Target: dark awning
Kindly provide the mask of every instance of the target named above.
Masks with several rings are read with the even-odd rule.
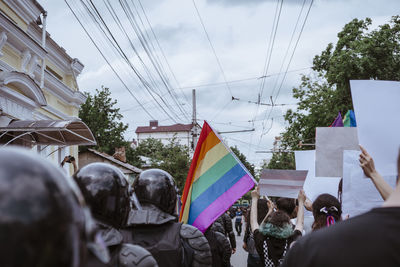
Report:
[[[25,146],[40,145],[57,145],[61,146],[82,145],[96,145],[96,141],[91,131],[86,124],[79,120],[40,120],[36,121],[21,120],[17,121],[12,121],[7,127],[0,127],[0,145],[16,144]]]

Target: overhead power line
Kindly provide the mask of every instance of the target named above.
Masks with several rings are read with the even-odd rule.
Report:
[[[142,108],[150,118],[154,120],[155,119],[147,110],[141,103],[137,98],[132,92],[115,70],[103,53],[91,36],[88,32],[84,26],[81,21],[71,7],[67,1],[68,0],[65,0],[65,2],[71,11],[78,22],[84,30],[87,35],[93,44],[99,52],[108,65],[120,81],[123,85],[124,87],[135,100]]]
[[[119,0],[120,4],[129,21],[137,36],[142,46],[161,81],[164,86],[167,90],[168,93],[182,113],[185,115],[186,119],[190,119],[180,104],[177,100],[175,95],[171,89],[171,85],[169,84],[169,80],[166,75],[157,53],[154,53],[155,48],[147,31],[143,31],[140,26],[136,18],[138,18],[143,27],[144,23],[134,2],[135,1],[131,1],[136,13],[135,15],[134,13],[129,5],[126,0]],[[129,36],[126,37],[130,40]],[[152,28],[150,24],[150,28]]]
[[[227,81],[228,84],[237,83],[254,80],[258,80],[260,79],[267,78],[283,74],[283,72],[281,73],[275,73],[264,76],[255,76],[253,77],[240,79]],[[227,82],[218,82],[214,83],[210,83],[194,85],[186,86],[181,87],[181,89],[189,89],[205,87],[209,87],[217,85],[223,85]],[[297,69],[289,71],[288,72],[288,73],[297,72],[304,70],[311,69],[311,67],[306,67],[304,68]]]
[[[269,106],[281,106],[294,105],[298,105],[298,103],[290,103],[282,104],[278,104],[271,102],[273,103],[263,103],[259,101],[241,100],[243,99],[235,98],[233,96],[232,100],[235,101],[247,102],[247,103],[260,105]]]
[[[303,12],[304,7],[306,0],[303,0],[303,4],[302,5],[296,21],[295,26],[291,35],[290,41],[289,42],[284,56],[280,67],[279,73],[281,73],[287,57],[289,51],[293,41],[301,16]],[[277,84],[280,75],[279,74],[275,80],[275,83],[272,90],[270,98],[271,98],[271,111],[272,113],[273,105],[273,101],[272,97],[274,94]],[[264,122],[260,137],[260,139],[261,139],[264,132],[265,132],[266,122]]]
[[[275,97],[275,102],[278,97],[282,87],[287,74],[287,70],[289,69],[291,63],[296,50],[300,39],[302,34],[307,20],[312,6],[314,1],[315,0],[311,0],[310,4],[305,17],[299,34],[297,39],[288,64],[283,78],[280,85],[278,92]],[[263,132],[260,136],[259,144],[261,142],[262,138],[262,136],[268,133],[270,129],[266,130],[268,131]],[[272,106],[268,115],[268,117],[266,121],[268,121],[272,113],[274,106]]]
[[[163,57],[164,58],[168,68],[171,73],[172,76],[179,89],[181,90],[182,94],[189,105],[191,105],[191,101],[188,98],[184,93],[181,88],[180,84],[177,79],[175,74],[171,67],[167,58],[161,45],[160,44],[158,39],[148,18],[141,2],[141,0],[138,0],[139,3],[144,15],[145,15],[146,20],[148,23],[150,27],[152,33],[160,50]]]
[[[262,77],[268,77],[267,76],[271,60],[277,32],[278,28],[283,4],[283,0],[277,0],[277,2],[272,28],[268,44],[265,62],[264,63],[263,73]],[[263,94],[266,79],[264,78],[261,81],[258,97],[259,101],[261,101]],[[260,105],[258,104],[255,111],[253,118],[257,117],[259,110]],[[250,143],[254,142],[253,141],[253,133],[250,138]],[[250,145],[248,149],[248,155],[250,152]],[[254,122],[253,125],[254,127]]]
[[[269,45],[268,46],[266,59],[264,65],[263,78],[264,76],[266,77],[267,76],[271,60],[275,42],[277,32],[280,20],[281,12],[282,12],[283,0],[278,0],[275,12],[274,20],[272,29],[270,37]],[[260,89],[260,93],[259,91],[260,98],[262,98],[263,92],[265,85],[265,79],[262,79]],[[280,1],[280,6],[279,4]],[[279,5],[279,10],[278,8]]]
[[[86,2],[84,0],[80,0],[81,3],[92,20],[94,24],[103,35],[111,46],[120,56],[127,64],[129,68],[131,68],[149,94],[155,101],[164,113],[172,120],[176,122],[175,118],[169,114],[166,110],[158,101],[153,94],[157,94],[154,89],[152,89],[150,85],[144,78],[140,73],[136,67],[132,64],[127,55],[121,47],[119,43],[107,24],[106,23],[99,11],[92,1]],[[168,107],[164,99],[161,99],[167,107]],[[87,30],[85,32],[89,34]],[[93,37],[90,38],[93,40]]]
[[[229,85],[227,81],[227,79],[221,63],[218,57],[214,47],[207,31],[204,23],[197,6],[195,2],[195,0],[192,0],[194,6],[199,19],[206,36],[211,48],[216,60],[222,75],[227,88],[231,96],[233,96],[233,94]]]
[[[104,8],[100,10],[100,3],[89,0],[80,0],[79,2],[89,16],[91,21],[89,23],[81,21],[85,15],[82,11],[80,17],[75,13],[81,9],[77,6],[73,7],[67,2],[73,2],[73,0],[65,0],[69,8],[73,11],[75,16],[86,33],[108,63],[107,64],[112,65],[110,59],[116,60],[123,59],[118,63],[121,67],[112,66],[115,72],[128,88],[127,81],[120,75],[127,72],[127,66],[135,75],[127,74],[128,80],[135,76],[141,84],[143,89],[147,92],[157,106],[160,111],[175,122],[179,121],[181,116],[185,117],[189,120],[188,114],[177,99],[177,95],[173,90],[161,61],[152,42],[151,37],[143,28],[146,26],[139,9],[133,1],[120,0],[118,1],[103,0],[104,6],[108,12],[103,12]],[[135,34],[145,54],[141,54],[138,46],[131,40]],[[121,45],[121,43],[128,43],[124,40],[121,41],[121,37],[127,39],[132,50],[126,51]],[[107,48],[117,55],[117,58],[105,54]],[[88,31],[87,26],[92,25],[96,26],[98,31]],[[129,51],[133,52],[138,59],[135,62],[129,54]],[[170,98],[166,97],[161,87],[163,85]],[[95,37],[96,33],[100,33],[101,39]],[[143,71],[133,64],[139,64]],[[169,99],[172,99],[175,105],[170,104]],[[147,62],[143,59],[142,55],[146,56]],[[132,30],[128,30],[127,25],[130,25]],[[172,107],[176,107],[180,110],[178,112]],[[117,11],[118,5],[114,3],[119,3],[120,8]],[[105,41],[102,45],[101,37]],[[121,18],[124,14],[127,19]],[[110,21],[115,24],[108,25]],[[115,25],[117,28],[109,28]],[[118,30],[122,33],[118,36]]]

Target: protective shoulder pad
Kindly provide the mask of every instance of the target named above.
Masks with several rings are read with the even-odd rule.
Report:
[[[193,258],[192,267],[203,267],[212,265],[212,257],[210,247],[208,241],[202,233],[195,227],[186,224],[182,224],[180,232],[181,239],[193,250]]]
[[[119,265],[117,266],[128,267],[158,267],[158,264],[150,253],[150,252],[140,246],[129,244],[124,243],[121,246],[118,257],[119,257]]]

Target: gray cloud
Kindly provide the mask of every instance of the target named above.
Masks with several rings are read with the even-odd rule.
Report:
[[[186,87],[183,92],[176,90],[181,102],[185,102],[184,94],[191,101],[191,88],[197,88],[197,98],[198,118],[207,120],[220,131],[247,129],[253,125],[247,121],[254,118],[257,105],[244,102],[231,101],[231,95],[224,84],[200,87],[194,85],[224,82],[223,77],[197,17],[192,1],[170,0],[143,1],[145,10],[167,58],[181,86]],[[267,52],[267,46],[272,25],[277,0],[196,0],[199,9],[228,81],[261,76]],[[126,138],[135,137],[134,130],[139,126],[148,124],[149,117],[129,94],[111,71],[84,33],[66,6],[63,1],[39,0],[43,7],[49,11],[48,20],[48,30],[56,41],[67,50],[70,56],[79,58],[86,66],[79,78],[80,90],[92,92],[103,84],[110,87],[113,98],[118,100],[118,105],[123,111],[124,121],[130,124]],[[324,49],[328,43],[337,41],[337,33],[353,18],[371,17],[376,25],[387,22],[398,8],[398,0],[385,0],[385,5],[375,0],[315,0],[308,20],[289,69],[293,70],[311,66],[313,57]],[[276,107],[271,115],[274,119],[271,129],[260,139],[263,129],[263,117],[270,110],[265,105],[258,109],[254,132],[222,135],[232,145],[236,145],[252,162],[256,163],[272,155],[253,153],[258,150],[271,150],[274,137],[283,131],[285,126],[282,116],[290,106]],[[282,62],[303,0],[285,0],[268,74],[280,72]],[[173,123],[157,106],[129,69],[120,67],[119,72],[127,82],[128,86],[156,119],[163,125],[168,125]],[[230,84],[233,95],[244,100],[256,101],[261,80],[254,79]],[[309,73],[309,69],[300,72],[288,73],[276,103],[293,103],[297,100],[292,98],[292,88],[300,84],[300,73]],[[276,75],[267,79],[262,101],[268,103],[274,87]],[[123,41],[124,49],[132,56],[128,45]],[[228,103],[230,104],[216,117],[214,116]],[[155,88],[166,94],[165,87]],[[190,104],[187,103],[188,115],[191,115]],[[271,125],[271,121],[264,123],[268,129]]]
[[[215,4],[227,6],[250,6],[257,5],[270,2],[276,2],[276,0],[207,0],[207,3],[211,4]],[[285,0],[284,3],[285,4],[302,4],[303,2],[303,0]]]

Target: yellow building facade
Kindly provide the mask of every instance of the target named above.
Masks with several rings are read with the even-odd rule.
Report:
[[[54,41],[46,31],[46,22],[47,12],[36,0],[0,0],[0,146],[13,144],[26,146],[36,150],[43,156],[58,164],[67,155],[71,155],[78,159],[78,144],[95,144],[93,136],[84,124],[80,123],[78,118],[79,106],[86,100],[85,95],[78,89],[77,78],[84,66],[78,59],[70,57],[63,48]],[[72,167],[68,165],[65,169],[72,174]],[[38,123],[29,123],[33,121]]]

